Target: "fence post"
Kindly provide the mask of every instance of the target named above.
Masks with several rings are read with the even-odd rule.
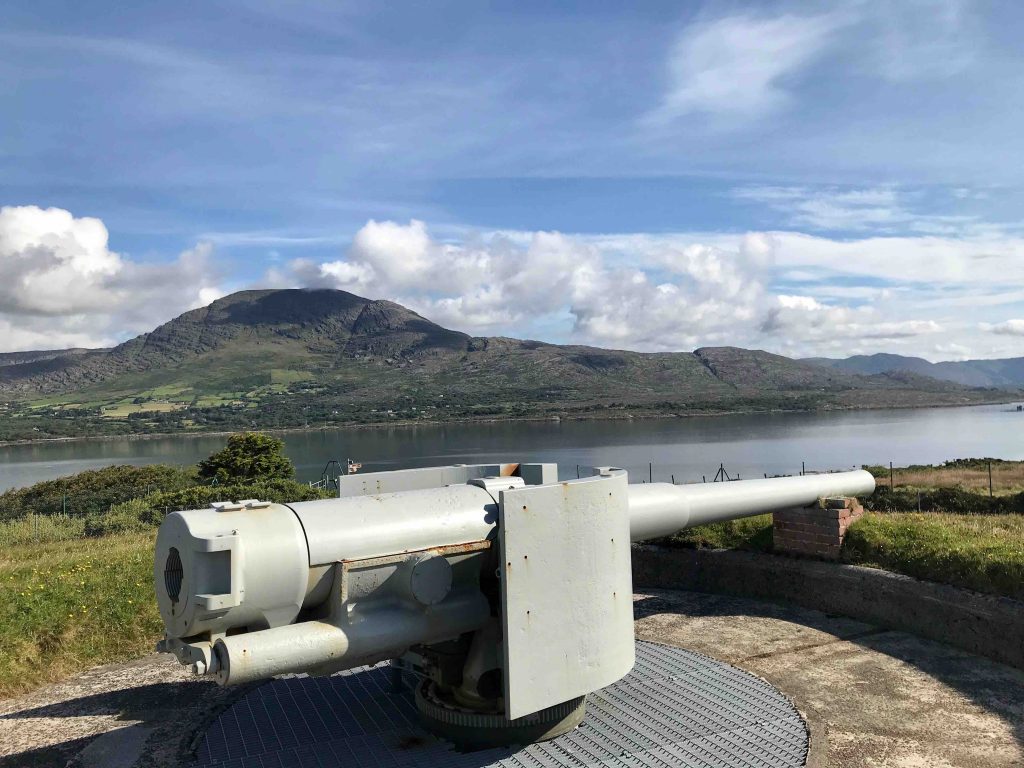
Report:
[[[894,491],[894,478],[893,465],[892,461],[889,462],[890,476],[890,491]]]
[[[988,475],[990,496],[990,500],[994,499],[993,498],[993,488],[992,469],[991,461],[988,462]]]

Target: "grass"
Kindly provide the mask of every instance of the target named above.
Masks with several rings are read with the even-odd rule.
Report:
[[[913,465],[909,467],[897,467],[893,469],[893,479],[895,487],[922,488],[951,488],[956,487],[988,494],[989,488],[989,466],[991,466],[992,487],[994,495],[1005,495],[1021,493],[1024,489],[1024,462],[992,459],[959,459],[940,465]],[[879,485],[889,485],[889,467],[873,466],[868,468],[877,478]]]
[[[122,418],[134,413],[157,412],[168,412],[180,409],[185,407],[185,403],[160,401],[149,401],[142,403],[119,403],[102,406],[102,416],[109,418]]]
[[[739,549],[766,552],[771,551],[772,543],[772,515],[765,514],[752,517],[695,527],[674,534],[661,542],[670,546],[703,549]]]
[[[288,369],[275,368],[271,370],[271,384],[288,384],[303,381],[311,380],[315,377],[311,372],[307,371]]]
[[[1024,599],[1024,515],[959,515],[936,513],[889,513],[885,514],[867,514],[850,527],[843,548],[843,558],[848,562],[880,568],[923,579],[951,584],[983,592]]]
[[[86,520],[82,515],[65,515],[58,513],[50,515],[31,514],[11,521],[0,521],[0,546],[4,548],[30,544],[67,541],[84,537]]]
[[[843,561],[992,594],[1024,600],[1024,514],[988,515],[929,513],[867,513],[847,531],[842,551]],[[695,527],[659,541],[663,545],[689,548],[734,549],[772,552],[772,515],[761,515],[740,520]]]
[[[152,585],[152,555],[154,534],[149,533],[23,545],[0,548],[0,696],[12,695],[94,665],[133,658],[151,650],[162,629]]]

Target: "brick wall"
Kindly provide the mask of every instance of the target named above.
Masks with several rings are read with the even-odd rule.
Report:
[[[778,511],[773,514],[774,551],[835,560],[839,558],[841,546],[849,525],[863,514],[863,510],[856,498],[833,497],[820,499],[815,505]]]

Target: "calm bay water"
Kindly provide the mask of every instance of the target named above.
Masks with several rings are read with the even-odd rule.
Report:
[[[710,481],[722,462],[731,475],[747,478],[798,472],[805,461],[808,469],[845,469],[868,463],[935,463],[954,458],[985,456],[1024,460],[1024,413],[1016,412],[1015,406],[1001,405],[964,408],[814,413],[762,414],[672,419],[500,423],[295,432],[284,436],[288,454],[294,460],[300,480],[317,480],[328,459],[362,461],[365,471],[446,464],[509,461],[558,461],[563,477],[575,476],[576,466],[615,465],[628,469],[634,482],[647,478],[651,461],[655,480],[699,481],[704,474]],[[178,436],[140,440],[113,440],[46,443],[0,447],[0,491],[111,464],[194,463],[223,446],[224,437]]]

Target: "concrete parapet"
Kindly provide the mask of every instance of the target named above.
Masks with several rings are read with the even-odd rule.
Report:
[[[674,549],[649,545],[634,545],[632,558],[634,588],[669,588],[784,601],[832,614],[844,615],[890,629],[898,629],[947,644],[1024,670],[1024,603],[870,568],[739,551]]]

